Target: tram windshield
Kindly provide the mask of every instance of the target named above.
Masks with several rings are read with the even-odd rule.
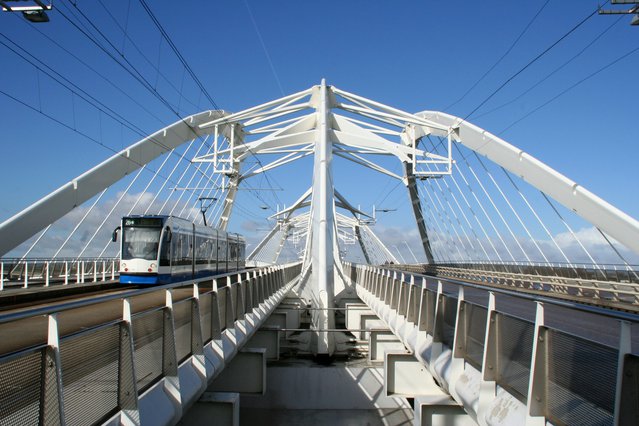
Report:
[[[153,260],[157,259],[162,224],[161,220],[151,220],[147,219],[143,222],[138,219],[125,219],[122,235],[122,259],[127,260],[135,258],[149,260]]]

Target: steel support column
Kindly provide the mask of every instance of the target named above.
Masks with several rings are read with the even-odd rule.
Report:
[[[426,227],[424,220],[419,196],[414,174],[413,173],[413,164],[406,162],[403,163],[404,175],[404,181],[407,187],[410,199],[411,205],[415,218],[421,241],[428,263],[433,264],[435,263]]]
[[[334,232],[335,226],[334,203],[334,191],[332,177],[332,142],[329,136],[331,107],[326,83],[323,79],[319,92],[316,133],[314,151],[314,166],[312,200],[311,204],[310,245],[304,264],[310,261],[312,268],[306,285],[313,308],[312,327],[318,330],[325,330],[334,329],[334,311],[330,309],[334,303],[334,261],[336,253],[334,253]],[[312,351],[319,355],[332,355],[335,346],[333,335],[325,331],[317,331],[314,335]]]

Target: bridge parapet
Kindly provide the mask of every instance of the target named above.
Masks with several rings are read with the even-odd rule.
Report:
[[[439,277],[418,277],[395,270],[346,263],[343,269],[351,284],[356,284],[358,296],[380,317],[411,352],[416,359],[424,365],[437,383],[479,424],[622,424],[626,421],[634,422],[639,415],[638,353],[636,345],[638,316],[574,304],[569,309],[564,302],[547,299],[542,304],[529,295],[516,296],[512,291],[478,289],[477,285],[466,285]]]
[[[5,424],[164,424],[175,423],[206,389],[276,307],[299,276],[301,264],[291,264],[250,270],[218,277],[104,296],[90,300],[78,301],[0,316],[0,423]]]
[[[439,264],[385,265],[390,269],[429,275],[451,279],[465,280],[484,285],[508,288],[540,295],[550,295],[558,298],[637,312],[639,312],[639,271],[628,265],[530,264],[501,263],[437,263]]]
[[[0,258],[0,291],[11,288],[20,287],[27,288],[34,285],[47,286],[57,283],[63,284],[93,282],[112,280],[119,274],[119,258],[95,257],[97,258],[58,258],[54,259],[36,258]]]

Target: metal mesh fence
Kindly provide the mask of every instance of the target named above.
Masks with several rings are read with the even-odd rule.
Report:
[[[60,353],[62,368],[64,402],[66,423],[70,425],[83,425],[97,423],[116,412],[118,407],[117,389],[118,383],[119,335],[119,324],[115,324],[89,332],[63,339],[60,344]]]
[[[154,383],[162,374],[162,348],[163,326],[163,309],[150,312],[134,316],[133,315],[132,322],[134,345],[134,354],[135,370],[138,390],[141,393]]]
[[[0,361],[0,425],[32,425],[38,423],[40,408],[40,398],[42,370],[42,363],[44,348],[39,348],[28,353],[6,360]]]
[[[191,317],[192,303],[190,299],[188,299],[174,304],[173,309],[177,357],[179,364],[191,354]]]
[[[464,345],[465,351],[465,357],[466,361],[476,368],[481,371],[483,359],[484,344],[486,328],[487,314],[487,309],[477,305],[466,303],[465,306],[466,333]]]
[[[547,330],[548,358],[547,410],[546,417],[556,425],[612,425],[615,400],[616,380],[618,357],[617,349],[589,341],[554,330]]]
[[[534,324],[524,320],[501,313],[498,317],[498,327],[497,378],[496,382],[501,386],[505,388],[521,401],[525,403],[527,398],[531,357],[532,351],[534,331]]]

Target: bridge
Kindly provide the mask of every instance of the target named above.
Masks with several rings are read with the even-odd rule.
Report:
[[[535,424],[632,425],[639,419],[639,274],[633,261],[639,253],[639,222],[512,144],[462,118],[438,111],[407,112],[321,82],[311,88],[238,112],[211,110],[183,118],[127,147],[0,224],[0,424],[333,424],[506,425]],[[291,205],[281,205],[269,218],[273,226],[248,250],[247,269],[155,287],[133,288],[119,285],[119,248],[111,242],[111,233],[123,216],[135,214],[168,214],[227,230],[234,215],[243,213],[236,200],[241,190],[260,192],[252,182],[268,182],[269,172],[305,161],[313,173],[307,185],[295,171],[285,185],[300,191]],[[411,205],[404,220],[414,224],[417,244],[400,250],[375,232],[380,217],[395,206],[362,207],[350,201],[345,187],[366,185],[371,174],[380,174],[397,183],[392,189]],[[361,168],[362,178],[354,184],[344,180],[340,167]]]

